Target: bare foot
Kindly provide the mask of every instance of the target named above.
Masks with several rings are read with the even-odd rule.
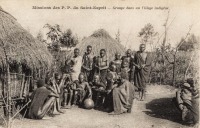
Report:
[[[63,114],[64,112],[65,111],[59,110],[58,111],[58,112]]]
[[[57,111],[58,112],[54,112],[51,114],[55,115],[59,115],[61,114]]]
[[[65,109],[71,109],[72,106],[70,105],[68,105],[61,108]]]

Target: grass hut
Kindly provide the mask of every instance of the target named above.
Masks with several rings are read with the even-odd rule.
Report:
[[[37,40],[27,31],[20,25],[14,17],[0,7],[0,77],[1,75],[0,84],[0,91],[4,90],[3,91],[4,96],[7,95],[4,91],[7,86],[10,86],[10,94],[14,89],[13,94],[14,92],[13,97],[15,94],[21,97],[23,92],[22,92],[26,85],[29,86],[22,79],[19,83],[19,80],[21,76],[17,75],[13,76],[10,72],[10,65],[14,62],[17,64],[21,65],[24,63],[28,66],[31,71],[36,72],[43,70],[43,72],[47,71],[50,67],[52,62],[52,57],[44,43],[41,42]],[[27,80],[26,77],[23,76],[24,79]],[[16,92],[20,91],[19,95]]]
[[[25,60],[28,66],[34,70],[37,69],[45,68],[46,69],[50,67],[51,66],[52,58],[51,54],[50,54],[45,45],[41,42],[35,39],[29,32],[22,28],[22,27],[17,21],[14,17],[5,11],[0,7],[0,67],[3,68],[6,64],[6,58],[12,61],[14,60],[19,63],[21,63]]]
[[[121,54],[122,55],[124,55],[125,51],[125,49],[123,45],[119,43],[109,35],[109,33],[103,29],[98,29],[100,30],[95,31],[92,35],[82,40],[82,42],[78,44],[77,45],[76,47],[80,49],[80,52],[82,56],[86,50],[87,46],[90,45],[93,47],[93,55],[95,56],[99,56],[100,49],[106,49],[109,60],[113,60],[114,58],[115,53],[117,52]],[[71,51],[69,55],[70,56],[74,55],[73,54],[73,51]]]

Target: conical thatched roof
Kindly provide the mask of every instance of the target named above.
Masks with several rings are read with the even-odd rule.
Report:
[[[95,56],[99,56],[100,49],[106,49],[109,60],[113,60],[114,58],[115,53],[117,52],[121,54],[122,56],[125,52],[125,50],[124,46],[119,43],[108,34],[108,32],[103,29],[98,29],[100,30],[95,31],[92,35],[82,40],[83,41],[79,43],[76,47],[80,49],[80,52],[82,56],[86,50],[87,46],[90,45],[93,47],[93,55]],[[69,55],[70,57],[72,53],[73,55],[73,50]]]
[[[4,49],[5,47],[6,53],[11,60],[15,60],[20,63],[25,61],[26,59],[27,64],[32,68],[36,69],[41,68],[46,68],[50,67],[52,61],[52,57],[45,45],[41,42],[36,40],[29,32],[22,28],[22,27],[16,20],[13,16],[6,12],[0,7],[0,66],[1,68],[4,62],[4,64],[6,63],[5,58],[5,54]]]

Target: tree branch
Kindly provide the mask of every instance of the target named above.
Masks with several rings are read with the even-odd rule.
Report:
[[[189,28],[189,29],[184,39],[177,45],[175,53],[176,52],[177,52],[180,47],[190,34],[190,32],[193,26],[193,23]]]

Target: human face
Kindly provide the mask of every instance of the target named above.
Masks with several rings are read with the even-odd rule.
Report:
[[[105,56],[105,51],[101,50],[100,52],[100,56],[103,57]]]
[[[125,81],[125,79],[123,78],[121,78],[121,83],[124,83]]]
[[[123,84],[124,80],[121,76],[120,74],[118,78],[121,84],[122,82]]]
[[[115,72],[116,70],[116,66],[114,65],[113,64],[110,68],[111,71]]]
[[[140,52],[144,52],[146,48],[145,49],[145,45],[140,45]]]
[[[60,75],[56,75],[55,78],[57,82],[59,82],[61,78],[61,76]]]
[[[115,56],[116,60],[120,60],[121,55],[120,54],[116,54]]]
[[[90,54],[92,50],[92,48],[90,47],[87,48],[87,53]]]
[[[74,53],[75,57],[79,56],[79,50],[75,50]]]
[[[126,51],[128,52],[126,53],[127,57],[130,57],[131,55],[131,50],[130,49]]]
[[[94,81],[95,83],[99,82],[99,76],[97,75],[94,76]]]
[[[79,81],[82,82],[84,81],[84,76],[82,75],[79,76]]]
[[[125,65],[123,66],[128,65],[128,62],[123,60],[122,63],[122,65]]]

